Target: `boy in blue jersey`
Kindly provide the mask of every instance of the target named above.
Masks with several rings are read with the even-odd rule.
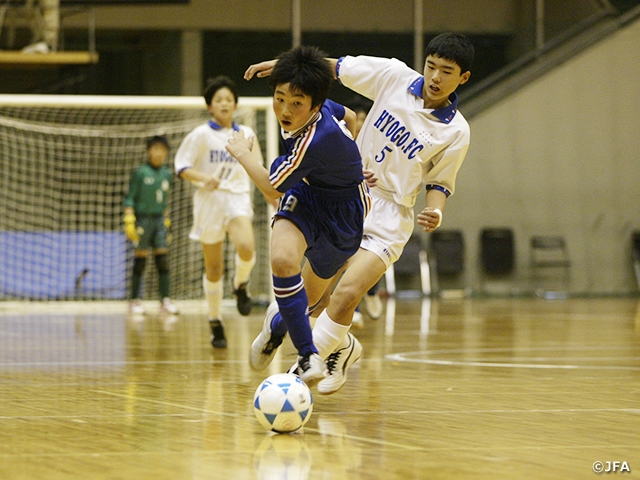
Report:
[[[309,314],[341,268],[359,248],[364,219],[369,207],[368,189],[363,176],[361,158],[353,137],[355,130],[355,113],[326,98],[335,75],[323,52],[314,47],[300,46],[280,55],[269,80],[273,92],[273,108],[280,125],[285,154],[275,159],[269,172],[249,155],[252,142],[237,131],[228,142],[227,149],[245,168],[260,190],[269,198],[281,198],[273,223],[271,246],[271,263],[276,300],[267,310],[262,331],[253,343],[250,359],[251,368],[262,371],[269,363],[288,331],[298,352],[298,371],[303,381],[312,385],[325,376],[325,364],[313,343]],[[304,256],[308,260],[301,269]]]

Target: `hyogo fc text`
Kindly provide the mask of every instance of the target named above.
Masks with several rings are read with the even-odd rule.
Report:
[[[626,461],[596,461],[593,465],[593,471],[596,473],[631,473],[630,467]]]

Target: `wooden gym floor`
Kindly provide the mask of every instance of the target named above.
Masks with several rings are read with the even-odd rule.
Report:
[[[315,410],[302,435],[274,435],[263,430],[252,414],[252,395],[263,377],[287,369],[293,361],[293,347],[286,343],[267,372],[253,372],[247,364],[248,348],[262,325],[262,308],[243,318],[230,307],[224,311],[230,347],[225,351],[212,351],[202,302],[180,304],[183,313],[176,318],[159,316],[154,302],[147,317],[128,318],[125,303],[0,303],[0,479],[155,479],[592,479],[594,465],[626,478],[640,477],[640,304],[637,298],[556,300],[516,299],[388,300],[386,315],[376,322],[365,317],[365,327],[355,332],[365,348],[364,358],[352,369],[344,389],[332,396],[314,395]]]

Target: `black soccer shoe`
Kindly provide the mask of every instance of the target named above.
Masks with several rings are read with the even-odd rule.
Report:
[[[237,307],[240,314],[244,316],[248,316],[251,312],[252,308],[252,301],[247,291],[248,283],[247,281],[239,286],[237,290],[234,290],[234,296],[236,297]]]
[[[227,341],[225,335],[224,328],[220,320],[215,319],[209,321],[211,330],[211,343],[214,348],[221,348],[219,349],[227,348]]]

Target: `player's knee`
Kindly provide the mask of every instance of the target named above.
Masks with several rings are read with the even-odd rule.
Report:
[[[271,263],[272,271],[275,276],[280,277],[288,277],[300,272],[300,264],[293,259],[289,256],[285,255],[279,255],[277,254],[272,256]]]
[[[141,276],[142,276],[143,273],[145,268],[146,262],[146,257],[135,257],[134,260],[133,271],[134,275]]]
[[[159,273],[164,274],[162,273],[167,273],[169,272],[169,268],[167,256],[166,254],[162,254],[160,255],[155,255],[154,259],[155,261],[156,267]]]
[[[254,245],[250,242],[240,242],[235,245],[236,251],[240,257],[240,258],[245,259],[248,261],[253,257],[254,253]]]

